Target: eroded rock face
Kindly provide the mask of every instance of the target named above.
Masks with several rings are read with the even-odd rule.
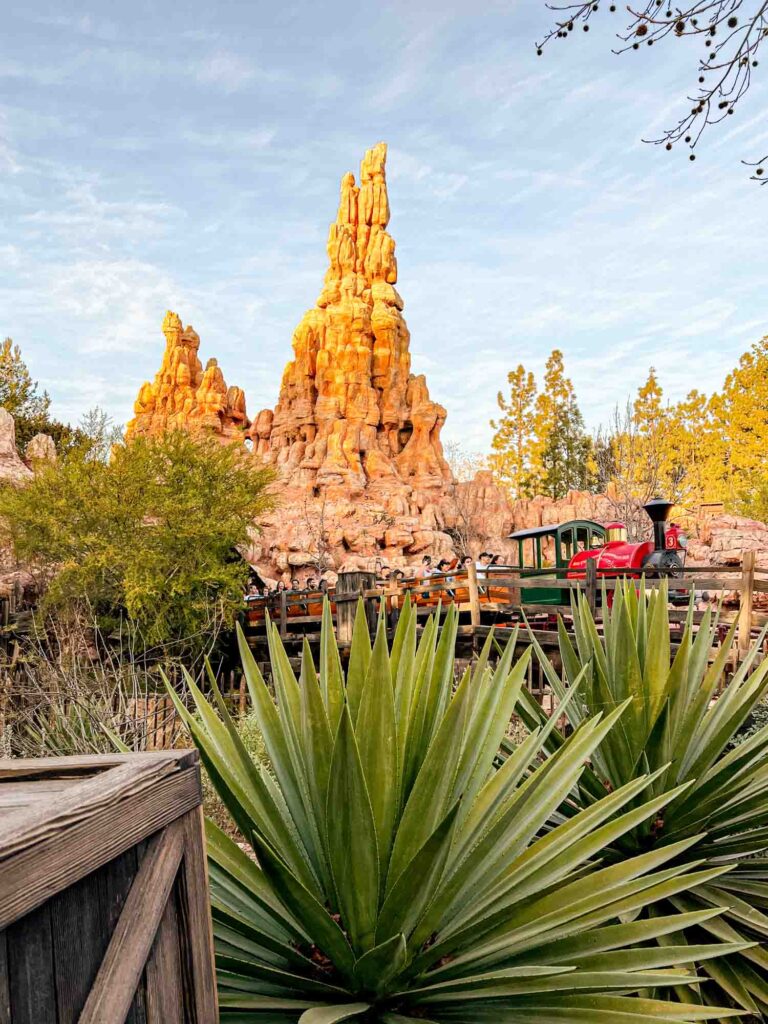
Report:
[[[43,462],[55,462],[57,459],[56,447],[52,437],[42,433],[38,433],[31,438],[24,450],[24,461],[29,468],[34,469],[35,464]]]
[[[285,368],[277,406],[258,415],[249,432],[257,452],[284,472],[291,485],[319,489],[330,498],[349,498],[376,492],[397,506],[396,495],[404,500],[404,507],[393,509],[398,514],[420,511],[421,501],[412,501],[412,491],[441,493],[450,477],[439,436],[446,417],[445,409],[430,399],[425,377],[410,374],[410,336],[402,312],[404,303],[396,289],[397,269],[394,241],[386,230],[390,215],[385,173],[386,145],[382,142],[367,152],[361,166],[359,187],[350,172],[342,178],[338,216],[330,228],[327,249],[330,264],[316,306],[305,314],[293,336],[294,359]]]
[[[16,447],[15,422],[13,416],[4,408],[0,406],[0,482],[6,482],[14,484],[23,484],[32,479],[33,473],[24,463],[19,455]]]
[[[362,162],[359,186],[350,172],[342,180],[338,216],[330,228],[327,248],[329,266],[316,306],[305,314],[293,335],[293,360],[286,365],[276,408],[258,413],[248,432],[257,454],[280,471],[281,509],[268,520],[253,552],[257,561],[287,575],[305,565],[315,570],[324,563],[336,568],[370,567],[378,556],[391,564],[404,564],[427,552],[438,557],[452,553],[452,540],[445,531],[445,499],[452,480],[439,437],[447,411],[431,399],[425,379],[411,373],[410,336],[403,314],[404,301],[396,290],[397,270],[394,241],[387,231],[389,207],[385,174],[386,147],[382,142],[367,152]]]
[[[143,434],[156,434],[175,429],[209,432],[225,441],[242,441],[245,429],[248,425],[244,393],[240,388],[227,386],[216,359],[209,359],[204,369],[198,355],[200,338],[191,326],[184,327],[176,312],[167,311],[161,328],[167,341],[161,367],[154,380],[143,384],[134,405],[135,416],[126,426],[126,438]]]
[[[351,172],[342,179],[338,214],[329,231],[327,250],[329,265],[316,305],[304,315],[293,336],[293,359],[286,365],[276,407],[260,411],[249,423],[243,391],[227,386],[215,359],[204,369],[198,356],[199,336],[170,311],[162,323],[167,345],[159,373],[139,393],[127,436],[178,428],[208,430],[226,442],[252,441],[254,454],[278,469],[279,508],[254,533],[246,556],[269,578],[314,575],[336,569],[373,568],[377,558],[394,566],[416,562],[427,552],[437,559],[468,551],[492,550],[512,562],[516,546],[506,540],[511,531],[580,517],[606,522],[618,517],[609,497],[573,491],[559,502],[543,497],[511,502],[486,471],[467,482],[454,480],[443,454],[440,436],[447,411],[431,399],[425,378],[411,374],[410,339],[398,290],[395,244],[387,230],[390,214],[385,173],[386,147],[382,142],[364,155],[358,184]],[[768,528],[727,516],[729,521],[691,530],[691,555],[698,561],[719,561],[752,544],[768,552]]]

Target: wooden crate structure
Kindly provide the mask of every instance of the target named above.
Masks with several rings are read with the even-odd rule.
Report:
[[[141,754],[0,761],[0,1024],[214,1024],[218,1021],[207,872],[204,843],[198,752],[188,750]]]

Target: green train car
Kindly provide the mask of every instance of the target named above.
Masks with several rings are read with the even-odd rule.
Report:
[[[599,548],[606,543],[607,529],[595,521],[577,519],[558,524],[517,531],[508,538],[518,544],[518,564],[526,576],[540,577],[552,580],[565,578],[572,558],[579,552]],[[524,589],[521,596],[523,603],[560,605],[569,603],[568,591],[550,587]]]

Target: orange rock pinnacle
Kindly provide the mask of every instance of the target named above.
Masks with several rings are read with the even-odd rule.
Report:
[[[359,187],[350,172],[343,177],[338,215],[329,232],[327,248],[330,265],[316,306],[305,314],[293,337],[294,359],[285,368],[277,407],[259,414],[249,432],[258,453],[284,471],[291,484],[349,496],[369,490],[441,489],[450,478],[439,436],[446,417],[445,408],[431,401],[424,376],[410,374],[409,332],[402,314],[403,300],[395,288],[397,269],[394,241],[387,231],[389,207],[385,174],[386,144],[380,143],[367,152],[362,162]]]
[[[222,372],[215,359],[210,359],[204,370],[198,356],[200,339],[192,327],[182,328],[182,322],[176,313],[168,311],[163,321],[162,329],[166,339],[166,346],[161,367],[153,382],[144,382],[134,405],[135,418],[126,425],[126,437],[160,433],[166,430],[181,429],[209,431],[225,440],[242,439],[247,422],[244,391],[236,387],[227,388]]]

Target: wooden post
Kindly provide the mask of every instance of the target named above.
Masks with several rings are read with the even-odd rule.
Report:
[[[473,561],[468,565],[468,586],[470,606],[471,622],[472,627],[477,629],[481,624],[481,616],[477,570]]]
[[[354,623],[357,607],[357,600],[346,599],[346,595],[357,597],[366,590],[371,589],[375,586],[375,574],[368,572],[353,571],[339,573],[336,585],[337,623],[337,639],[340,644],[346,645],[351,643]],[[376,615],[375,600],[366,600],[366,611],[369,627],[373,631],[376,627]]]
[[[245,716],[247,708],[247,690],[245,674],[241,671],[239,685],[239,697],[238,708],[239,718],[241,719]]]
[[[755,565],[755,550],[744,551],[742,558],[742,570],[738,627],[738,649],[739,661],[743,660],[751,647],[751,630],[754,599]]]
[[[279,629],[281,638],[287,636],[287,593],[284,589],[280,594],[280,620]]]
[[[597,562],[595,558],[588,558],[586,562],[586,573],[585,588],[587,601],[593,618],[595,617],[597,602]]]

